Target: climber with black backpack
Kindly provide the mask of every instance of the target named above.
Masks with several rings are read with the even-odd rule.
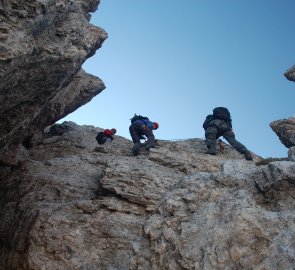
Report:
[[[95,136],[97,143],[98,141],[98,144],[102,145],[108,141],[112,142],[114,138],[113,135],[116,134],[116,130],[117,129],[113,128],[110,130],[111,129],[106,129],[103,131],[99,131],[96,136],[96,138]]]
[[[208,115],[203,123],[203,127],[205,131],[206,144],[208,149],[206,153],[212,155],[216,155],[216,140],[222,135],[228,142],[233,147],[239,152],[245,156],[246,160],[254,160],[249,150],[245,146],[235,139],[235,135],[232,129],[232,122],[230,113],[228,109],[224,107],[217,107],[213,109],[213,114]]]
[[[157,122],[151,122],[148,117],[146,117],[139,115],[135,114],[130,120],[131,120],[131,124],[129,128],[130,134],[134,145],[132,149],[133,155],[136,156],[139,154],[140,149],[142,145],[140,141],[140,140],[144,139],[144,135],[145,136],[147,140],[144,145],[145,149],[149,150],[149,149],[154,147],[155,145],[155,137],[152,131],[158,129],[159,125]]]

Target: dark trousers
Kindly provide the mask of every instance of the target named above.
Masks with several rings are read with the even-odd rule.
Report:
[[[209,126],[206,128],[205,133],[206,143],[208,148],[211,149],[211,152],[216,152],[216,140],[221,136],[223,136],[225,140],[227,140],[230,145],[234,147],[237,151],[243,154],[247,153],[248,151],[246,147],[238,141],[236,140],[235,135],[226,121],[219,119],[214,119],[214,120],[210,122]]]
[[[140,140],[144,134],[145,137],[146,135],[147,141],[145,145],[145,148],[150,149],[148,148],[154,147],[155,143],[155,138],[152,130],[147,127],[148,126],[142,125],[132,124],[129,128],[130,133],[132,140],[134,144],[133,149],[134,154],[138,154],[140,147]]]

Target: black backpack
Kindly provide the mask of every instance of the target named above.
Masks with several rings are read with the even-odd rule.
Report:
[[[231,120],[231,118],[230,113],[228,109],[224,107],[217,107],[213,109],[213,116],[218,119],[224,120],[226,121]]]
[[[230,128],[232,128],[232,122],[229,110],[227,108],[223,107],[218,107],[214,108],[213,112],[213,116],[217,119],[219,119],[223,120],[227,123]]]
[[[135,114],[130,120],[131,120],[131,123],[133,123],[138,120],[150,120],[148,119],[150,118],[139,115]]]
[[[206,129],[209,125],[210,122],[215,119],[213,115],[211,113],[209,116],[208,114],[203,124],[203,128]]]
[[[100,132],[98,132],[98,133],[95,138],[96,138],[96,139],[98,143],[98,144],[102,145],[100,144],[104,144],[105,141],[103,139],[104,136],[102,131]]]

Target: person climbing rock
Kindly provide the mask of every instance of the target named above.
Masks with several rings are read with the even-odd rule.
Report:
[[[116,134],[116,130],[117,129],[113,128],[110,130],[111,129],[106,129],[103,131],[98,132],[95,138],[96,138],[96,139],[98,143],[98,144],[102,145],[108,141],[112,142],[114,138],[114,137],[112,136]]]
[[[207,115],[207,116],[203,124],[203,127],[205,131],[206,144],[208,149],[206,153],[212,155],[216,155],[216,140],[221,136],[223,136],[225,140],[239,152],[245,156],[246,160],[254,160],[249,150],[245,146],[235,139],[235,135],[232,129],[232,122],[230,113],[228,109],[224,107],[217,107],[213,109],[213,114]]]
[[[159,125],[157,122],[150,122],[149,118],[138,115],[135,114],[133,118],[131,120],[131,124],[129,128],[130,134],[134,145],[132,149],[133,155],[136,156],[138,155],[141,147],[141,142],[139,141],[145,137],[143,137],[144,135],[147,139],[147,140],[144,146],[147,150],[154,147],[155,145],[155,137],[152,131],[158,129]]]

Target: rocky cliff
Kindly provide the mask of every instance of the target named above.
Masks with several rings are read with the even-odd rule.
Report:
[[[51,124],[90,100],[105,88],[100,79],[84,72],[81,68],[82,63],[100,47],[107,35],[103,30],[89,24],[90,13],[97,8],[99,1],[45,0],[0,0],[0,96],[1,102],[0,149],[0,270],[27,270],[154,269],[225,269],[229,270],[244,269],[295,269],[295,263],[295,150],[294,138],[295,124],[292,118],[272,122],[271,126],[285,145],[289,148],[288,157],[283,161],[263,160],[256,156],[254,161],[247,161],[229,145],[216,156],[205,155],[206,147],[203,140],[195,139],[180,141],[158,141],[155,148],[136,157],[131,156],[132,142],[119,136],[111,143],[99,147],[94,139],[98,128],[91,126],[79,126],[74,123]],[[288,76],[292,77],[292,71],[288,71]],[[42,130],[50,124],[50,129]]]
[[[30,150],[20,146],[16,148],[14,157],[26,157],[20,162],[14,162],[13,156],[5,160],[11,165],[1,166],[0,201],[0,250],[0,269],[175,269],[294,269],[295,208],[295,163],[291,161],[280,161],[258,166],[253,161],[247,161],[229,145],[225,145],[225,150],[216,156],[205,155],[206,146],[203,140],[197,139],[170,142],[159,140],[155,148],[136,157],[131,156],[132,142],[116,135],[113,142],[98,148],[95,140],[96,128],[92,126],[79,126],[69,121],[59,125],[55,125],[45,134],[39,133],[32,138]]]
[[[90,18],[89,12],[94,12],[100,0],[85,1],[53,0],[32,0],[28,1],[20,0],[0,0],[0,101],[1,105],[0,110],[1,117],[0,128],[0,148],[19,142],[26,142],[37,131],[57,121],[87,102],[106,87],[100,79],[81,70],[81,65],[88,58],[101,46],[107,35],[105,31],[88,23]]]

